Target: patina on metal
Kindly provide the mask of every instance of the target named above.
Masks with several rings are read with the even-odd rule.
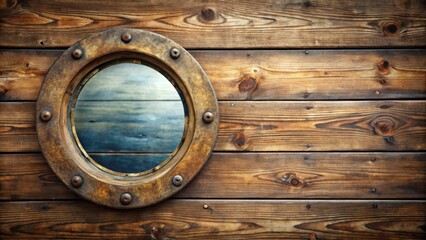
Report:
[[[121,38],[124,43],[128,43],[130,42],[132,38],[130,34],[129,33],[125,33],[121,35]]]
[[[180,175],[175,175],[172,180],[173,184],[176,186],[181,186],[183,183],[183,177]]]
[[[47,110],[43,110],[40,114],[40,119],[45,122],[49,121],[50,120],[52,116],[51,112]]]
[[[77,48],[78,49],[75,49],[72,53],[73,58],[75,59],[79,59],[81,58],[83,54],[82,50]]]
[[[37,133],[42,151],[50,166],[59,178],[71,189],[84,198],[99,204],[115,208],[133,208],[151,205],[169,197],[185,187],[201,169],[208,159],[213,149],[217,135],[219,120],[219,109],[214,91],[206,75],[199,65],[192,56],[175,42],[155,33],[133,29],[111,29],[91,36],[76,43],[63,53],[51,67],[41,87],[37,104]],[[93,164],[86,158],[74,136],[75,127],[72,120],[72,105],[74,97],[78,95],[78,87],[87,75],[103,64],[120,59],[138,59],[153,64],[173,78],[173,82],[182,94],[188,111],[184,139],[178,150],[166,164],[157,168],[148,174],[124,175],[118,175],[106,172]],[[71,179],[78,175],[85,182],[79,187],[75,187]],[[211,122],[207,125],[203,119],[206,112],[212,112]],[[47,108],[50,113],[50,121],[46,122],[42,117],[43,113]],[[131,38],[124,37],[127,33]],[[127,44],[125,39],[131,39]]]
[[[203,121],[206,123],[211,123],[213,121],[214,117],[213,113],[209,111],[210,112],[205,112],[203,115]]]
[[[124,193],[120,196],[120,200],[121,204],[126,205],[130,204],[132,201],[132,195],[129,193]]]
[[[81,176],[77,175],[73,177],[72,176],[71,182],[72,186],[76,188],[82,187],[81,186],[83,183],[83,178]]]
[[[179,49],[175,47],[173,47],[172,49],[171,47],[170,54],[171,58],[176,59],[180,57],[181,53]]]

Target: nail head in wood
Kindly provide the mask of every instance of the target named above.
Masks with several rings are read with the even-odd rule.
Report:
[[[130,204],[132,200],[132,195],[129,193],[123,193],[120,198],[120,200],[121,204],[126,205]]]
[[[78,175],[76,175],[72,177],[71,182],[71,183],[73,187],[78,188],[82,186],[83,182],[84,181],[82,177]]]
[[[52,116],[51,112],[47,110],[43,110],[40,114],[40,119],[45,122],[49,121],[50,120]]]
[[[180,57],[181,53],[181,52],[178,48],[174,47],[172,49],[171,47],[170,54],[171,58],[176,59]]]
[[[172,180],[173,184],[176,186],[181,186],[183,182],[183,177],[180,175],[175,175]]]
[[[213,121],[214,117],[214,116],[212,112],[205,112],[203,115],[203,121],[206,123],[211,123]]]

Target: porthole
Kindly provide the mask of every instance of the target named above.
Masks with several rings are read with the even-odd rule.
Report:
[[[69,188],[84,198],[99,204],[116,208],[133,208],[151,205],[169,197],[185,187],[202,168],[210,156],[216,140],[219,118],[219,111],[214,91],[206,75],[194,58],[180,46],[169,39],[155,33],[134,29],[112,29],[91,36],[76,43],[63,53],[51,67],[41,87],[37,104],[37,132],[43,153],[53,171]]]

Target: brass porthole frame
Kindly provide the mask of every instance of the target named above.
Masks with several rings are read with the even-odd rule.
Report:
[[[216,140],[219,122],[219,110],[217,100],[213,89],[205,73],[195,59],[184,49],[173,41],[155,33],[136,29],[111,29],[91,36],[76,43],[63,53],[51,67],[45,78],[40,90],[37,105],[37,134],[42,151],[48,163],[57,176],[71,189],[84,198],[101,205],[116,208],[133,208],[142,207],[154,204],[171,196],[186,186],[196,175],[207,161],[213,149]],[[121,59],[135,59],[150,63],[171,76],[177,88],[181,91],[187,109],[185,129],[182,142],[179,148],[167,162],[147,173],[141,174],[115,174],[101,169],[88,160],[78,144],[72,130],[73,126],[71,112],[74,95],[78,93],[79,84],[83,81],[88,74],[98,67],[109,62]]]

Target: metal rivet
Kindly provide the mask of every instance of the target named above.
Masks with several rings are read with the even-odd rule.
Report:
[[[76,59],[80,59],[82,57],[83,53],[81,49],[75,49],[72,53],[73,58]]]
[[[175,175],[172,180],[173,184],[176,186],[181,186],[183,182],[183,177],[180,175]]]
[[[50,120],[52,116],[51,112],[47,110],[43,110],[40,114],[40,119],[45,122],[49,121]]]
[[[376,193],[377,191],[377,189],[376,188],[372,188],[371,191],[372,193]]]
[[[203,121],[206,123],[211,123],[213,121],[214,117],[214,116],[212,112],[205,112],[203,115]]]
[[[175,47],[173,47],[172,49],[171,47],[170,54],[171,58],[176,59],[180,57],[181,53],[179,49]]]
[[[379,91],[375,91],[376,96],[377,95],[380,95],[380,92]]]
[[[129,33],[125,33],[121,35],[121,40],[125,43],[129,43],[132,39],[131,35]]]
[[[206,204],[204,204],[203,207],[204,209],[208,209],[210,207]]]
[[[121,204],[126,205],[130,204],[132,200],[132,197],[130,193],[123,193],[120,198],[120,200]]]
[[[78,187],[82,186],[83,182],[83,178],[80,176],[78,175],[76,175],[72,177],[71,182],[72,186],[76,188],[80,188]]]

